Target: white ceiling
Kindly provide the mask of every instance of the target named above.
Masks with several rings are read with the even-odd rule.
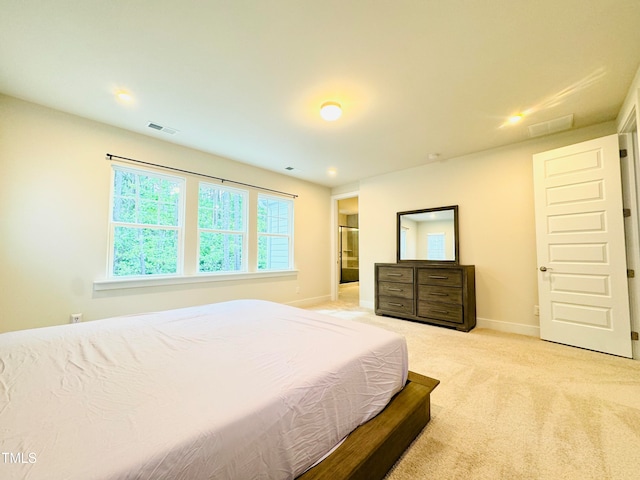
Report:
[[[528,139],[527,126],[574,113],[574,129],[615,119],[640,63],[640,0],[213,0],[207,1],[125,0],[0,0],[0,92],[161,139],[329,186],[348,184],[366,177],[428,163],[431,152],[445,159]],[[343,104],[343,117],[332,124],[319,119],[319,105],[328,99]],[[509,116],[528,109],[532,113],[517,125],[500,128]],[[114,90],[127,89],[135,99],[128,105],[115,101]],[[179,130],[174,136],[147,128],[148,121]]]

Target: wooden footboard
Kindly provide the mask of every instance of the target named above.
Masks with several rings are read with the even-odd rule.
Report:
[[[384,410],[375,417],[352,432],[349,436],[330,456],[298,478],[298,480],[381,480],[397,460],[430,420],[430,394],[440,381],[410,371],[407,383],[401,392],[397,393]]]

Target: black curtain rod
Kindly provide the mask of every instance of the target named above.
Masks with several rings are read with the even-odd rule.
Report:
[[[271,192],[295,198],[299,195],[289,193],[267,188],[245,183],[209,175],[204,174],[181,169],[152,163],[135,159],[114,155],[106,153],[107,160],[117,159],[146,165],[169,170],[217,180],[222,183],[226,182]]]

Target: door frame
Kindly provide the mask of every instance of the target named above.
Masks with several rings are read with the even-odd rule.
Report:
[[[339,220],[338,201],[343,199],[359,197],[359,191],[353,191],[331,196],[331,229],[330,227],[331,235],[330,241],[331,253],[331,301],[337,301],[339,293],[339,283],[340,277],[338,248],[339,242],[338,236],[339,234]]]
[[[632,332],[640,332],[640,199],[638,195],[640,188],[640,158],[638,142],[638,126],[640,122],[639,114],[635,106],[627,113],[618,129],[620,149],[627,149],[627,161],[621,161],[621,169],[624,200],[629,203],[623,206],[631,209],[631,216],[625,220],[625,232],[628,243],[627,248],[627,258],[628,268],[635,270],[637,277],[629,280],[629,296]],[[632,358],[640,360],[640,341],[632,341]]]

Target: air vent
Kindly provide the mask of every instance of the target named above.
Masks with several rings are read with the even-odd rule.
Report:
[[[177,134],[178,130],[172,128],[159,125],[155,123],[149,122],[147,126],[150,128],[172,135]]]
[[[570,129],[573,125],[573,114],[571,114],[548,121],[528,126],[528,129],[530,137],[537,137],[551,134]]]

